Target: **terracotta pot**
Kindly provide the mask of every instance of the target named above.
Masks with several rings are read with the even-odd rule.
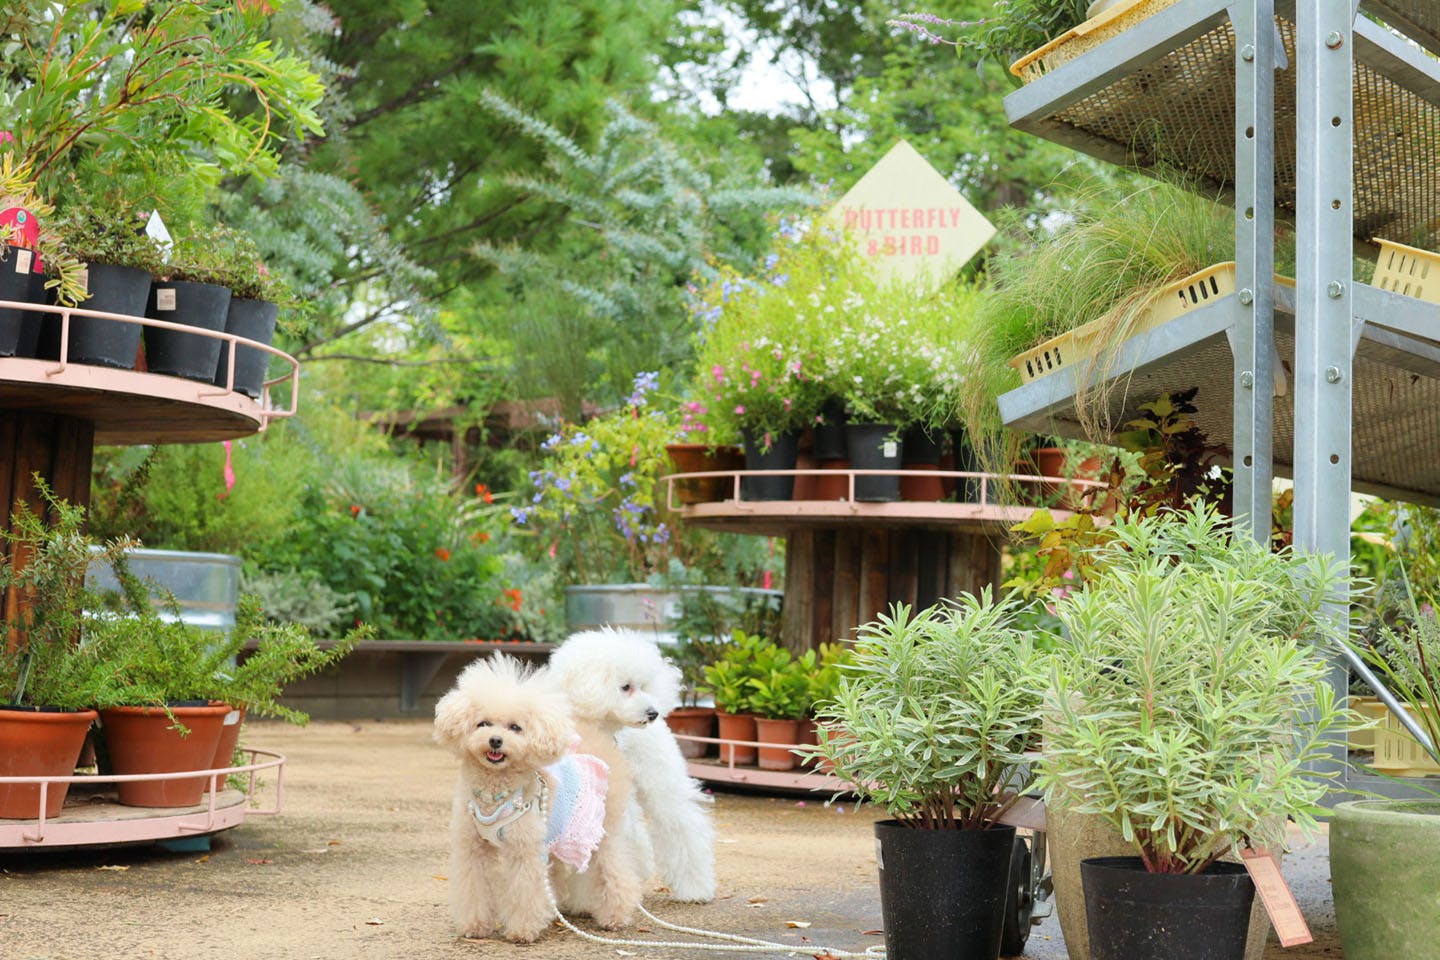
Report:
[[[831,476],[822,474],[815,477],[814,500],[846,500],[849,495],[849,485],[848,476],[844,474]],[[819,464],[820,469],[838,471],[851,469],[851,462],[847,459],[822,460]]]
[[[665,445],[675,473],[694,473],[738,469],[732,465],[735,460],[719,448],[712,448],[702,443],[679,443]],[[716,501],[728,498],[733,481],[717,477],[675,481],[675,500],[683,505]]]
[[[219,769],[231,767],[245,717],[246,711],[244,707],[236,709],[232,708],[224,718],[220,736],[209,769]],[[225,790],[225,780],[222,776],[217,784],[219,791]],[[210,782],[206,777],[205,792],[209,792]]]
[[[164,709],[156,707],[117,707],[100,711],[102,730],[115,773],[122,775],[166,773],[211,769],[226,716],[232,708],[225,704],[170,707],[175,719],[190,730],[183,738],[174,728]],[[119,783],[119,802],[126,805],[150,807],[180,807],[198,805],[202,800],[208,777],[198,776]]]
[[[799,744],[800,720],[760,717],[755,717],[756,739],[763,745],[758,748],[758,765],[762,770],[785,771],[795,769],[798,759],[792,748]],[[767,746],[763,744],[776,744],[780,746]]]
[[[792,495],[793,500],[818,500],[821,479],[816,473],[796,475]],[[800,451],[797,455],[795,467],[800,470],[814,470],[818,468],[818,463],[809,451]]]
[[[715,709],[710,707],[681,707],[670,712],[665,718],[667,725],[672,732],[680,736],[710,737],[714,735],[715,719]],[[683,756],[687,759],[697,759],[706,756],[714,745],[677,738],[677,743]]]
[[[0,710],[0,776],[31,777],[73,776],[88,729],[97,716],[96,711],[43,711],[8,707]],[[0,786],[0,819],[36,819],[40,812],[40,784],[10,784]],[[60,783],[48,785],[44,813],[47,819],[60,815],[69,784]]]
[[[733,714],[717,709],[718,738],[752,743],[757,739],[756,718],[749,714]],[[757,754],[755,746],[720,744],[719,755],[722,761],[739,765],[750,765],[755,763]]]

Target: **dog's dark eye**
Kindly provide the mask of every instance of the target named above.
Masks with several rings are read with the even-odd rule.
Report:
[[[511,732],[518,733],[522,732],[522,729],[520,725],[515,723],[511,723],[508,728]]]
[[[621,688],[622,692],[628,693],[632,691],[633,685],[627,682]]]
[[[486,720],[481,720],[476,724],[477,728],[482,728],[487,727],[491,725],[490,721]]]

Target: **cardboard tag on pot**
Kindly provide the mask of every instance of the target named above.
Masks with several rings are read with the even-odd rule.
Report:
[[[1277,937],[1283,947],[1290,947],[1312,942],[1313,938],[1295,899],[1274,858],[1264,849],[1244,849],[1242,853],[1242,860],[1254,883],[1276,932]]]
[[[158,287],[155,292],[156,296],[156,311],[174,311],[176,308],[176,290],[172,287]]]
[[[31,271],[32,255],[32,251],[22,248],[16,248],[16,255],[14,261],[14,269],[16,274],[29,274]]]

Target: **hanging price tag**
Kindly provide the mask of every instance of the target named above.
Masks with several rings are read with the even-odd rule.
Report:
[[[1289,947],[1312,942],[1313,938],[1295,899],[1274,858],[1265,850],[1247,849],[1242,851],[1242,860],[1256,887],[1282,946]]]
[[[172,311],[176,310],[176,289],[172,287],[159,287],[155,289],[156,301],[156,311]]]

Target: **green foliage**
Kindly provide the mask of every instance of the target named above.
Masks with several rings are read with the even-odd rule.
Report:
[[[82,205],[70,204],[56,228],[67,250],[78,260],[87,264],[95,263],[139,269],[154,275],[160,274],[163,264],[163,255],[157,243],[143,231],[148,213],[133,206],[118,202],[108,202],[95,196]]]
[[[838,694],[817,707],[821,743],[817,750],[857,792],[909,826],[925,829],[983,829],[992,825],[1015,798],[1005,790],[1023,790],[1028,782],[1025,751],[1036,737],[1045,663],[1028,636],[1014,625],[1015,601],[994,598],[988,589],[979,596],[963,595],[951,606],[938,606],[913,614],[904,604],[857,630],[854,663],[844,668]]]
[[[1387,621],[1380,610],[1369,638],[1352,640],[1354,647],[1375,672],[1377,677],[1400,702],[1414,706],[1410,713],[1431,741],[1430,755],[1440,764],[1440,626],[1434,606],[1428,600],[1422,604],[1411,586],[1403,565],[1397,565],[1404,607],[1396,618]]]
[[[680,587],[681,613],[668,625],[676,637],[676,643],[667,650],[667,657],[680,669],[682,678],[682,698],[687,706],[693,706],[704,684],[705,668],[718,659],[736,634],[769,636],[778,635],[780,627],[781,598],[767,592],[755,591],[736,592],[710,586]]]
[[[173,186],[181,192],[216,181],[219,172],[267,175],[275,171],[278,144],[284,136],[321,132],[315,108],[323,93],[318,79],[305,64],[265,38],[265,15],[260,4],[237,4],[230,0],[168,0],[164,2],[54,5],[43,0],[17,0],[0,17],[0,32],[10,51],[0,93],[12,134],[44,186],[59,193],[86,154],[103,153],[110,164],[129,170],[154,166],[155,157],[185,158],[190,172]]]
[[[839,693],[845,669],[854,663],[855,658],[852,646],[838,643],[821,643],[818,648],[818,657],[813,650],[809,655],[815,658],[814,667],[810,674],[809,681],[808,702],[813,710],[814,705],[833,701]]]
[[[220,671],[221,683],[212,696],[236,707],[245,709],[250,716],[269,716],[300,724],[308,722],[308,715],[277,702],[286,685],[332,666],[353,650],[357,643],[374,635],[372,627],[362,627],[349,631],[330,647],[322,649],[302,625],[275,621],[272,611],[265,611],[256,597],[243,597],[237,607],[236,622],[230,636],[252,641],[255,647],[232,668]]]
[[[815,652],[809,651],[795,659],[788,650],[770,641],[755,648],[750,668],[755,674],[747,678],[748,694],[748,710],[762,717],[777,719],[802,719],[811,708],[810,687],[815,670]]]
[[[995,61],[1005,66],[1085,21],[1089,0],[994,0],[993,8],[980,20],[964,21],[941,18],[931,14],[904,14],[890,24],[904,28],[927,42],[953,45],[961,57]],[[954,31],[954,39],[946,35]]]
[[[563,399],[572,418],[592,381],[589,359],[602,346],[607,369],[597,371],[616,396],[639,369],[671,370],[688,363],[686,314],[681,297],[692,274],[713,272],[709,262],[749,259],[740,241],[756,231],[763,215],[774,208],[809,205],[814,199],[802,191],[762,186],[756,170],[716,164],[668,141],[656,125],[636,117],[616,101],[608,104],[608,120],[590,151],[548,123],[488,90],[480,101],[488,111],[545,148],[545,175],[516,171],[504,179],[515,192],[564,212],[570,226],[542,248],[480,244],[475,253],[502,270],[514,296],[528,304],[516,336],[517,382],[534,384]]]
[[[47,510],[38,514],[22,501],[17,502],[10,530],[4,533],[6,559],[0,561],[0,594],[27,598],[28,606],[16,618],[0,625],[0,694],[13,703],[85,710],[96,703],[107,679],[92,647],[81,639],[87,611],[100,608],[99,597],[85,587],[85,574],[92,560],[120,563],[130,541],[116,539],[98,545],[84,532],[84,510],[56,497],[38,474],[33,479]]]
[[[357,604],[353,599],[338,591],[311,572],[287,569],[261,572],[241,571],[241,594],[253,596],[259,604],[268,622],[296,625],[321,638],[337,636],[341,626],[354,623]]]
[[[737,629],[733,634],[730,642],[724,646],[717,657],[703,668],[705,690],[711,694],[717,709],[731,713],[750,713],[751,681],[763,677],[758,661],[763,657],[770,659],[769,651],[775,647],[774,642],[762,636],[747,634]]]
[[[1326,649],[1343,635],[1344,623],[1325,614],[1322,603],[1345,604],[1347,589],[1328,560],[1271,550],[1206,507],[1114,522],[1109,542],[1094,549],[1096,573],[1085,587],[1060,600],[1056,609],[1070,639],[1057,653],[1039,778],[1048,802],[1100,817],[1117,829],[1154,872],[1199,872],[1219,857],[1240,847],[1284,844],[1286,817],[1312,831],[1328,776],[1309,768],[1324,756],[1326,731],[1349,720],[1327,682]]]

